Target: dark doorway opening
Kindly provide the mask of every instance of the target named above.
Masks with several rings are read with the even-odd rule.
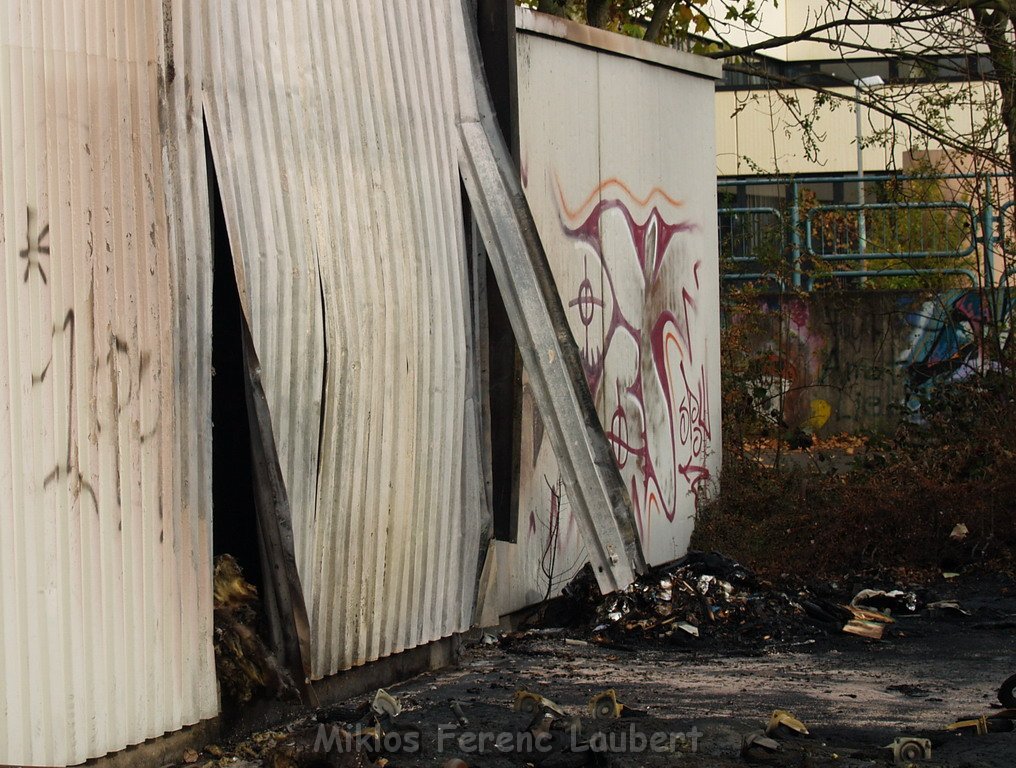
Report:
[[[264,595],[264,589],[251,453],[251,440],[245,378],[241,307],[224,213],[207,133],[205,139],[213,256],[212,325],[212,405],[213,551],[216,556],[227,553],[237,560],[247,580]]]

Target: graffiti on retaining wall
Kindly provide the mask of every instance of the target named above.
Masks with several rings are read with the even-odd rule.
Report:
[[[759,409],[766,415],[814,433],[822,429],[832,416],[832,405],[824,398],[816,395],[812,389],[812,382],[822,380],[825,367],[838,361],[837,349],[831,349],[823,333],[813,328],[809,302],[801,298],[782,299],[778,297],[771,297],[763,302],[763,311],[778,314],[781,319],[780,339],[765,339],[765,362],[762,379],[754,382],[756,390],[763,393],[757,400]]]
[[[994,296],[970,289],[954,290],[927,299],[897,292],[868,291],[847,295],[815,293],[805,298],[765,297],[760,309],[773,318],[764,335],[752,341],[752,348],[764,357],[764,373],[754,390],[764,393],[756,400],[758,410],[789,430],[848,432],[889,427],[905,413],[915,414],[936,382],[960,380],[990,367],[992,356],[988,346],[1010,324],[1014,312],[1008,291],[1000,291]]]
[[[985,370],[992,365],[988,344],[995,338],[1004,345],[1012,312],[1010,292],[1004,289],[994,295],[976,290],[954,290],[923,302],[920,307],[906,313],[907,323],[911,330],[898,360],[906,375],[907,394],[906,407],[912,411],[919,411],[923,399],[935,382],[962,380]]]
[[[689,492],[697,496],[711,476],[705,460],[713,434],[702,334],[696,332],[701,263],[695,261],[686,285],[676,285],[673,277],[662,279],[669,262],[680,257],[680,235],[694,231],[697,225],[687,221],[669,222],[659,206],[677,210],[682,204],[657,187],[640,199],[621,180],[611,179],[600,184],[579,206],[571,208],[558,187],[559,216],[563,233],[574,244],[574,259],[581,259],[581,272],[571,285],[560,284],[571,317],[589,386],[604,415],[604,428],[631,497],[642,533],[653,514],[673,522],[680,502]],[[648,208],[650,212],[640,221],[632,211]]]

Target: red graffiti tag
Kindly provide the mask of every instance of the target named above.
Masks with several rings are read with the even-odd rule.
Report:
[[[674,238],[697,229],[689,222],[668,223],[657,206],[652,208],[644,221],[638,222],[623,199],[601,199],[577,226],[569,226],[566,218],[574,221],[592,198],[573,212],[561,199],[561,222],[564,233],[596,255],[603,278],[603,295],[597,295],[586,255],[582,277],[566,307],[575,311],[586,338],[580,340],[584,368],[591,391],[596,395],[602,387],[610,348],[622,337],[628,337],[635,352],[634,365],[617,372],[611,385],[618,405],[605,420],[605,429],[619,467],[630,480],[630,491],[640,529],[653,514],[661,513],[671,522],[677,513],[678,488],[681,484],[697,496],[710,475],[705,459],[712,435],[705,363],[694,359],[692,325],[696,310],[700,262],[695,263],[692,270],[694,285],[681,289],[681,305],[676,312],[667,307],[658,313],[648,330],[642,327],[648,318],[627,316],[618,295],[618,280],[624,280],[625,255],[611,252],[609,262],[603,251],[603,221],[608,212],[619,214],[627,229],[646,298],[666,292],[659,279]],[[652,356],[651,370],[666,402],[669,449],[665,458],[654,454],[648,433],[642,359],[647,350]],[[593,320],[597,310],[606,314],[601,348],[595,349],[589,334],[598,332]],[[644,342],[644,334],[648,336],[648,351]]]

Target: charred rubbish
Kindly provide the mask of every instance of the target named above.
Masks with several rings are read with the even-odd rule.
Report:
[[[566,610],[559,614],[571,617],[573,627],[582,627],[591,642],[609,646],[662,645],[691,650],[709,648],[714,650],[751,653],[774,649],[809,645],[826,636],[848,634],[876,640],[891,636],[896,632],[893,613],[912,614],[925,605],[915,592],[868,590],[859,593],[852,602],[849,595],[830,600],[830,591],[807,588],[779,589],[742,564],[719,553],[692,552],[674,563],[651,570],[622,592],[601,596],[589,567],[578,574],[563,591]]]

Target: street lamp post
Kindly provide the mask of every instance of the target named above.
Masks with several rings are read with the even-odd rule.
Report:
[[[859,214],[858,225],[858,246],[861,257],[861,271],[865,270],[867,266],[866,261],[863,257],[866,252],[866,223],[864,206],[865,200],[863,145],[862,106],[861,101],[862,89],[869,89],[881,86],[885,84],[882,78],[876,75],[854,80],[856,100],[855,104],[857,167],[858,180],[857,184],[858,210]],[[860,280],[863,285],[866,278],[862,275]]]

